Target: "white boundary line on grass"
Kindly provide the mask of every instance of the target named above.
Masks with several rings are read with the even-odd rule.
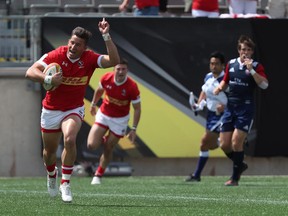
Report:
[[[258,200],[246,198],[245,199],[241,198],[233,199],[232,201],[230,198],[216,197],[218,198],[212,197],[199,197],[201,196],[196,197],[195,195],[191,196],[182,196],[152,195],[153,196],[147,195],[123,194],[113,194],[115,195],[110,194],[96,193],[98,194],[76,193],[72,193],[77,197],[95,197],[99,196],[106,197],[112,197],[137,198],[142,199],[147,198],[151,198],[157,200],[161,199],[164,200],[176,200],[180,199],[188,201],[191,200],[203,200],[217,202],[234,203],[232,204],[239,203],[243,203],[252,202],[256,204],[258,203],[261,204],[284,205],[288,205],[288,200],[270,200],[268,199],[263,200],[256,199]],[[18,190],[0,190],[1,193],[17,193],[46,194],[48,195],[48,193],[43,191],[43,192],[36,191]]]

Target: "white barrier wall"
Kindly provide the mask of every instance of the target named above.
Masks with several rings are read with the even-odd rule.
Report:
[[[45,172],[42,160],[42,154],[40,126],[41,96],[39,85],[25,79],[24,75],[27,68],[0,68],[0,87],[1,91],[0,96],[0,114],[1,118],[0,125],[0,177],[17,177],[44,176]]]

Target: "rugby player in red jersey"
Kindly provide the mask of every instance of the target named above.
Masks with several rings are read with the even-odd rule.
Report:
[[[81,126],[84,116],[84,100],[85,92],[91,77],[96,68],[107,68],[112,67],[118,64],[120,59],[117,48],[111,38],[109,33],[110,27],[109,23],[104,19],[98,23],[99,30],[102,35],[106,45],[107,50],[107,54],[99,54],[87,49],[88,41],[92,36],[91,32],[81,27],[77,27],[73,30],[70,38],[66,46],[61,46],[45,54],[26,71],[26,78],[35,82],[44,83],[58,87],[52,91],[47,91],[45,97],[42,102],[41,126],[43,145],[43,159],[45,167],[47,171],[47,185],[48,191],[51,197],[57,196],[58,192],[57,180],[58,172],[56,165],[56,154],[60,140],[63,136],[64,146],[61,157],[62,167],[62,176],[60,188],[63,202],[72,202],[72,194],[70,184],[70,180],[73,170],[74,163],[76,159],[76,138]],[[57,73],[51,76],[43,73],[46,66],[54,62],[58,63],[62,69],[62,73]]]

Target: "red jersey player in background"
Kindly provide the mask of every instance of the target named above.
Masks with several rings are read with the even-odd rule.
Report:
[[[90,112],[95,118],[95,122],[91,128],[88,137],[87,145],[88,149],[95,150],[101,145],[103,145],[103,152],[100,158],[100,162],[91,183],[93,185],[101,184],[101,178],[104,174],[105,170],[112,158],[114,146],[118,143],[121,138],[125,136],[130,116],[130,105],[132,104],[134,110],[133,121],[133,125],[127,137],[133,142],[135,142],[137,126],[140,120],[141,111],[140,92],[135,81],[128,77],[128,63],[126,59],[121,59],[119,64],[116,65],[113,72],[109,72],[103,75],[99,83],[99,87],[95,90],[91,107]],[[96,114],[96,105],[104,93],[104,97],[101,105]]]
[[[105,42],[108,54],[99,54],[87,49],[88,40],[92,36],[91,32],[81,27],[77,27],[73,30],[70,38],[66,46],[61,46],[56,49],[45,54],[26,71],[26,77],[35,82],[51,84],[57,88],[53,91],[47,91],[45,97],[42,102],[41,126],[43,145],[43,159],[47,172],[47,185],[48,191],[51,197],[57,196],[58,192],[57,180],[58,170],[56,166],[57,158],[56,154],[60,141],[63,135],[64,147],[61,157],[62,167],[62,176],[60,190],[64,202],[72,202],[72,194],[70,186],[70,180],[73,170],[74,163],[76,159],[76,138],[81,126],[84,116],[84,101],[85,91],[92,75],[96,68],[108,68],[114,66],[119,63],[120,58],[116,47],[109,34],[110,26],[108,22],[104,19],[98,23],[99,30],[102,35]],[[53,61],[61,65],[62,73],[57,73],[53,75],[45,75],[42,71]]]
[[[192,8],[191,12],[193,17],[219,17],[219,4],[218,0],[193,0],[192,4]]]
[[[159,0],[134,0],[135,9],[133,9],[133,12],[134,16],[158,16],[159,14],[159,4],[160,6]],[[123,0],[123,1],[119,6],[119,11],[124,12],[126,11],[130,1],[132,0]]]

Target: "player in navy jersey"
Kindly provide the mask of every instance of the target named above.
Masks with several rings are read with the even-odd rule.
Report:
[[[141,110],[140,92],[136,82],[127,75],[128,71],[128,63],[126,59],[121,59],[119,64],[114,67],[114,71],[108,72],[101,77],[98,88],[95,90],[90,111],[90,112],[95,118],[95,122],[90,130],[87,141],[87,147],[92,150],[97,149],[101,144],[103,147],[103,154],[101,155],[99,165],[91,182],[92,185],[96,185],[101,184],[101,179],[108,165],[112,158],[113,150],[121,138],[125,136],[130,116],[130,105],[132,104],[134,110],[133,121],[133,125],[127,136],[133,144],[136,137],[136,129],[140,120]],[[102,103],[96,114],[96,105],[104,93],[104,95]]]
[[[199,157],[196,169],[194,173],[189,175],[185,180],[187,182],[197,182],[201,181],[201,173],[208,159],[209,155],[209,150],[218,149],[218,140],[220,129],[220,120],[227,102],[227,97],[225,93],[221,91],[218,95],[214,95],[213,92],[214,88],[219,85],[223,78],[224,77],[225,59],[224,55],[220,51],[216,51],[210,54],[210,64],[209,62],[210,71],[211,72],[207,73],[204,79],[204,83],[202,86],[202,90],[199,96],[197,104],[194,105],[190,103],[192,106],[192,110],[197,111],[203,109],[203,105],[207,106],[206,126],[206,130],[201,140],[200,150]]]
[[[239,55],[239,57],[230,60],[227,64],[224,77],[219,86],[214,89],[214,94],[217,95],[228,87],[229,87],[228,96],[228,103],[223,115],[220,136],[220,145],[222,149],[233,162],[233,173],[230,179],[224,184],[227,186],[238,186],[241,174],[248,167],[243,167],[244,153],[244,144],[253,122],[254,112],[254,91],[257,86],[263,89],[268,89],[268,80],[262,64],[252,59],[255,47],[253,40],[249,37],[242,34],[238,40],[237,48]]]

